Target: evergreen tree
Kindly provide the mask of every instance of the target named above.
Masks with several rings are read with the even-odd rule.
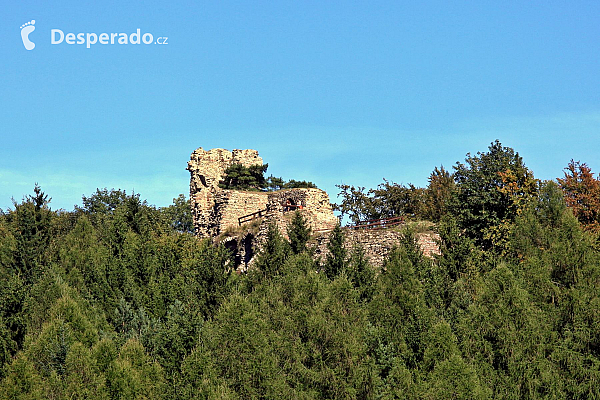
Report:
[[[293,218],[291,222],[291,226],[288,231],[288,235],[291,249],[294,254],[299,254],[307,250],[306,245],[310,238],[311,230],[307,223],[305,218],[300,211],[295,211]]]
[[[36,183],[34,190],[35,196],[29,195],[22,203],[18,204],[13,199],[14,209],[8,215],[8,220],[12,225],[17,247],[16,256],[16,262],[19,272],[24,277],[26,284],[31,284],[41,272],[46,261],[46,250],[50,242],[51,234],[51,223],[53,214],[48,206],[51,199],[46,195]]]
[[[282,267],[289,254],[289,244],[283,237],[279,231],[275,223],[269,223],[267,233],[266,240],[257,256],[256,267],[261,271],[263,276],[269,278],[279,274]]]
[[[267,184],[267,191],[275,191],[284,189],[303,188],[318,188],[313,182],[307,181],[297,181],[292,179],[286,182],[280,177],[275,177],[272,175],[266,180]]]
[[[455,219],[449,215],[443,217],[438,226],[438,232],[440,236],[439,246],[441,254],[438,258],[438,263],[446,272],[451,280],[455,281],[459,278],[460,274],[468,268],[474,255],[475,247],[472,240],[465,235],[460,229]]]
[[[267,189],[270,191],[277,191],[285,188],[285,184],[284,180],[280,177],[276,177],[272,175],[267,179]]]
[[[347,265],[347,253],[344,247],[344,236],[340,224],[338,223],[331,233],[327,247],[329,251],[327,255],[325,264],[324,266],[325,272],[328,278],[333,279],[343,271],[344,271]]]
[[[375,282],[375,272],[373,268],[369,263],[366,257],[363,247],[359,245],[355,245],[352,250],[348,264],[348,277],[360,294],[360,298],[367,301],[371,299],[374,290],[373,286]]]
[[[220,187],[225,189],[246,190],[261,190],[267,188],[267,181],[264,176],[264,174],[268,168],[268,164],[260,165],[252,165],[248,167],[238,163],[229,166],[225,171],[225,176],[219,184]]]
[[[284,183],[283,187],[284,189],[303,188],[317,188],[317,187],[313,182],[307,181],[301,180],[303,181],[297,181],[293,179],[292,179],[285,183]]]

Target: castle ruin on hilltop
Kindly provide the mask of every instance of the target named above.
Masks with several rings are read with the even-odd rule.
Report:
[[[313,248],[313,256],[323,259],[328,253],[329,233],[339,221],[333,213],[328,194],[322,190],[314,188],[304,188],[288,189],[270,192],[223,189],[218,184],[224,180],[226,168],[234,164],[240,164],[244,166],[263,165],[263,161],[256,150],[247,149],[230,151],[218,148],[209,150],[198,148],[192,153],[186,169],[190,172],[190,202],[196,236],[203,238],[216,238],[230,250],[234,256],[235,267],[242,271],[252,265],[256,251],[264,244],[268,223],[275,223],[282,234],[286,236],[292,219],[293,211],[299,211],[304,217],[313,233],[309,246]],[[367,257],[373,265],[382,266],[387,255],[399,242],[404,233],[396,229],[368,230],[358,230],[351,228],[344,228],[345,246],[349,252],[357,245],[363,248]],[[425,255],[432,256],[440,252],[436,241],[440,237],[432,232],[418,234],[418,242]]]
[[[190,200],[195,232],[198,237],[215,237],[223,233],[228,229],[233,229],[259,217],[276,223],[283,234],[287,232],[287,219],[283,217],[289,212],[297,210],[303,214],[313,232],[332,229],[338,221],[334,214],[326,192],[319,189],[288,189],[271,192],[232,190],[219,188],[219,184],[223,179],[227,168],[235,163],[248,167],[255,165],[263,165],[263,161],[256,150],[237,150],[230,151],[220,148],[208,150],[199,148],[192,153],[187,169],[190,173]]]

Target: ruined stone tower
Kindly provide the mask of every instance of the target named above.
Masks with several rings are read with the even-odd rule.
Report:
[[[327,193],[319,189],[290,189],[273,192],[226,190],[219,187],[219,182],[223,180],[225,171],[230,165],[238,163],[248,167],[254,165],[262,165],[263,161],[256,150],[236,150],[214,149],[207,151],[199,147],[192,154],[187,168],[190,172],[190,200],[196,235],[202,237],[215,237],[229,228],[235,228],[259,215],[264,221],[274,221],[285,236],[289,218],[284,218],[288,212],[298,210],[303,213],[313,231],[333,228],[337,222],[332,210]],[[248,219],[242,218],[254,213],[258,213]]]

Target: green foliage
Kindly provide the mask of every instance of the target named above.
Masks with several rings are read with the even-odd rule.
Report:
[[[425,192],[425,203],[423,217],[431,221],[438,222],[448,211],[448,204],[455,190],[454,176],[442,166],[441,168],[435,167],[428,180],[429,184]]]
[[[286,182],[280,177],[275,177],[272,175],[267,178],[267,191],[274,191],[286,189],[301,188],[318,188],[313,182],[307,181],[302,181],[290,180]]]
[[[441,255],[439,258],[439,263],[443,270],[447,272],[448,276],[451,280],[455,281],[459,278],[461,274],[465,272],[469,266],[474,264],[473,257],[477,255],[473,240],[466,236],[460,229],[456,221],[453,217],[447,215],[443,217],[438,226],[438,232],[440,236],[440,240],[439,244]]]
[[[518,153],[508,147],[503,147],[497,139],[489,147],[489,151],[485,153],[478,152],[476,156],[467,155],[465,164],[457,162],[454,175],[456,190],[450,204],[450,211],[457,219],[460,226],[475,243],[487,249],[494,247],[503,247],[507,240],[509,225],[537,192],[537,182],[533,177],[533,173],[526,167]]]
[[[82,196],[83,207],[76,206],[76,210],[89,214],[111,214],[115,211],[117,207],[126,202],[128,197],[125,191],[120,189],[115,190],[113,187],[110,191],[106,188],[101,189],[97,188],[95,193],[88,197],[86,196]]]
[[[366,316],[349,281],[343,275],[331,282],[318,272],[298,268],[267,283],[247,296],[233,295],[223,306],[212,321],[207,323],[201,333],[201,345],[186,360],[183,367],[188,387],[185,392],[217,397],[215,391],[226,393],[228,398],[233,391],[239,398],[373,398],[372,366],[366,351]],[[304,262],[307,255],[296,256],[298,262]]]
[[[478,376],[475,369],[466,362],[463,358],[458,355],[453,355],[449,359],[442,362],[437,365],[428,378],[429,386],[426,392],[426,397],[433,399],[485,399],[490,398],[491,390],[484,386]]]
[[[317,188],[316,184],[312,183],[314,182],[307,181],[301,180],[303,181],[297,181],[293,179],[291,179],[283,185],[282,189],[304,188]]]
[[[228,167],[225,171],[225,176],[218,186],[224,189],[245,190],[264,190],[267,186],[267,182],[264,176],[269,164],[259,165],[252,165],[249,167],[236,163]]]
[[[352,283],[355,289],[358,291],[360,299],[368,301],[372,298],[374,290],[375,276],[375,271],[366,258],[364,249],[359,245],[354,245],[347,264],[347,274],[348,278]]]
[[[122,399],[157,399],[161,398],[164,391],[164,382],[163,371],[159,364],[151,360],[149,356],[145,353],[144,348],[137,340],[131,339],[121,349],[118,356],[113,362],[111,366],[106,373],[107,386],[108,392],[111,398]]]
[[[372,399],[503,398],[600,398],[600,255],[596,236],[580,224],[556,182],[543,182],[537,191],[520,194],[515,171],[497,173],[502,183],[487,199],[507,199],[504,217],[480,236],[494,244],[490,251],[468,232],[464,220],[444,211],[444,197],[476,184],[451,189],[448,172],[436,170],[420,201],[421,212],[439,216],[440,256],[431,259],[422,255],[413,228],[403,228],[404,236],[379,270],[370,266],[362,248],[356,246],[346,254],[341,227],[335,228],[330,241],[330,255],[323,266],[305,249],[308,232],[300,214],[294,215],[289,244],[273,224],[269,227],[265,244],[248,274],[233,274],[231,256],[225,248],[183,233],[173,221],[182,219],[183,195],[172,210],[158,209],[120,191],[96,191],[83,208],[71,213],[50,211],[47,197],[39,188],[0,218],[0,399],[29,398],[233,398]],[[402,192],[391,184],[379,198]],[[488,235],[502,225],[503,237]],[[431,198],[434,186],[440,196]]]
[[[343,184],[341,185],[336,185],[341,191],[338,195],[338,197],[342,196],[342,200],[341,204],[333,204],[334,210],[341,212],[341,216],[348,215],[351,221],[355,224],[357,224],[361,221],[368,220],[376,212],[373,205],[373,201],[369,194],[372,192],[365,192],[365,187],[357,187]]]
[[[12,355],[16,353],[17,349],[17,343],[13,340],[13,336],[11,331],[6,325],[2,317],[0,317],[0,379],[2,379],[4,375],[3,373],[4,367],[7,364],[11,361]]]
[[[409,219],[426,219],[437,222],[442,216],[448,212],[448,204],[455,190],[454,176],[442,167],[438,170],[437,166],[429,177],[429,184],[427,188],[419,188],[412,184],[407,186],[384,180],[377,188],[366,191],[365,187],[356,187],[344,184],[336,186],[342,191],[337,195],[342,197],[342,203],[334,205],[334,209],[340,211],[342,215],[348,215],[351,221],[356,224],[362,221],[402,216]]]
[[[403,216],[414,218],[422,216],[424,207],[425,197],[425,190],[410,184],[406,186],[384,180],[376,189],[371,189],[365,193],[365,187],[356,187],[348,185],[335,185],[342,190],[337,196],[342,196],[342,200],[341,204],[335,204],[334,209],[341,212],[342,216],[348,215],[352,222],[356,224],[362,221]]]
[[[378,286],[372,302],[370,304],[370,320],[380,331],[385,333],[380,341],[395,349],[395,356],[400,358],[408,368],[415,368],[422,362],[427,338],[421,333],[429,329],[432,316],[426,305],[423,284],[417,277],[418,270],[421,266],[418,262],[419,254],[410,254],[414,252],[410,243],[411,239],[407,238],[402,246],[393,250],[386,261],[378,280]]]
[[[290,247],[288,242],[284,239],[275,223],[270,223],[268,226],[266,240],[257,257],[255,265],[262,277],[270,278],[278,274],[283,266],[290,253]]]
[[[161,213],[165,216],[169,225],[176,231],[182,233],[193,233],[194,231],[193,222],[190,204],[188,200],[182,193],[178,197],[173,199],[173,204],[167,207],[161,209]]]
[[[325,274],[329,279],[333,279],[346,269],[347,263],[347,254],[344,245],[344,236],[339,223],[333,230],[330,235],[327,247],[329,251],[324,266]]]
[[[294,254],[298,254],[307,251],[306,244],[310,238],[311,230],[307,223],[305,218],[300,211],[296,211],[291,222],[291,225],[288,231],[288,235],[291,249]]]
[[[35,196],[28,195],[19,205],[13,199],[14,210],[11,210],[7,216],[7,220],[13,226],[13,235],[16,241],[15,263],[17,268],[17,272],[22,276],[26,284],[31,284],[41,273],[46,262],[46,250],[50,242],[51,232],[51,226],[53,214],[48,206],[50,200],[47,195],[42,192],[40,187],[36,184],[34,190]]]

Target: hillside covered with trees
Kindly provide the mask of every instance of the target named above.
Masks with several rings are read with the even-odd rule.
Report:
[[[425,189],[386,181],[374,189],[341,185],[339,210],[353,221],[402,215],[408,219],[433,221],[440,236],[441,255],[433,260],[422,255],[410,229],[380,269],[369,265],[360,247],[346,252],[341,227],[331,233],[329,257],[316,261],[307,245],[311,233],[299,213],[295,215],[288,241],[272,225],[254,268],[244,275],[233,273],[230,253],[221,245],[192,236],[190,210],[183,194],[168,207],[158,208],[125,191],[99,189],[72,211],[51,210],[51,199],[37,184],[33,193],[0,214],[0,399],[190,399],[194,398],[377,399],[577,399],[600,398],[600,181],[585,163],[571,161],[557,181],[538,181],[516,151],[495,142],[484,152],[468,155],[450,171],[436,166]]]

